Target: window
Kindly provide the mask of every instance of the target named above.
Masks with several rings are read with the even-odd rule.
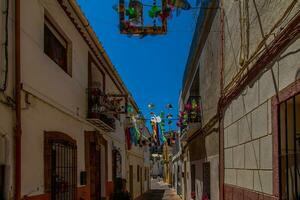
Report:
[[[91,56],[89,58],[89,88],[95,88],[100,89],[104,94],[105,92],[105,74]]]
[[[44,53],[50,58],[66,72],[66,73],[71,74],[71,72],[69,66],[70,62],[68,60],[69,44],[65,37],[58,30],[49,19],[49,18],[45,16],[44,31]]]
[[[300,94],[299,94],[283,102],[279,106],[279,128],[280,132],[279,136],[280,144],[280,169],[281,199],[285,200],[300,199]]]

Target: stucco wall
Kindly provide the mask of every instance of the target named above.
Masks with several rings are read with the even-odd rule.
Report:
[[[271,104],[271,97],[275,95],[277,90],[279,91],[295,81],[297,72],[300,68],[299,61],[299,47],[300,41],[298,38],[294,43],[287,48],[274,63],[271,67],[258,76],[236,99],[232,101],[226,110],[224,121],[224,128],[225,179],[225,183],[269,194],[273,194],[273,158],[272,127],[272,123],[278,123],[272,121]],[[239,39],[232,38],[239,38],[240,30],[237,11],[239,6],[237,1],[225,1],[225,16],[227,24],[225,22],[225,50],[226,54],[225,59],[225,82],[228,83],[239,68],[236,64],[239,63],[237,57],[240,48]],[[276,1],[256,1],[258,8],[259,15],[262,21],[262,25],[263,32],[267,33],[276,21],[280,17],[287,6],[291,1]],[[252,44],[249,48],[250,54],[261,40],[260,29],[256,12],[252,1],[249,1],[250,22],[250,40]],[[298,1],[295,7],[291,14],[292,16],[300,7]]]
[[[220,95],[220,74],[221,64],[220,60],[221,56],[221,50],[220,21],[220,13],[218,9],[213,17],[213,21],[200,57],[198,65],[199,66],[200,86],[200,94],[202,101],[203,126],[208,123],[208,122],[217,112],[218,107],[217,107]]]
[[[86,43],[57,1],[37,0],[30,0],[26,1],[21,1],[21,66],[22,82],[24,91],[29,94],[29,101],[30,105],[25,103],[23,92],[23,103],[22,118],[23,122],[22,149],[22,194],[27,195],[42,194],[44,191],[43,141],[44,131],[60,131],[69,135],[77,141],[78,179],[79,185],[79,172],[85,170],[84,145],[84,131],[95,130],[97,129],[86,121],[87,113],[87,94],[86,90],[88,86],[88,53],[91,52]],[[44,17],[46,10],[55,23],[63,32],[71,42],[72,46],[72,72],[70,75],[66,73],[44,53]],[[98,129],[104,137],[107,141],[108,146],[107,150],[108,166],[108,181],[112,181],[112,152],[113,148],[119,148],[122,156],[122,176],[126,178],[126,161],[124,124],[120,122],[124,120],[124,116],[121,116],[120,120],[116,120],[116,130],[111,133],[106,133]],[[112,93],[120,93],[112,80],[113,77],[106,74],[106,91]],[[102,194],[104,194],[106,184],[103,183]]]
[[[133,199],[139,197],[142,193],[141,188],[141,184],[144,185],[144,160],[143,155],[139,154],[131,153],[128,154],[127,171],[127,188],[129,192],[130,190],[130,179],[129,166],[132,165],[133,167],[133,194],[131,194],[131,195]],[[139,183],[137,180],[137,165],[139,165],[141,169],[142,166],[142,175],[138,178],[140,178]]]
[[[88,64],[88,47],[71,21],[67,16],[56,0],[50,3],[47,1],[27,0],[29,1],[21,1],[21,55],[22,83],[30,87],[39,92],[75,113],[83,117],[86,117],[87,104],[86,101],[86,91],[88,79],[88,72],[87,68]],[[44,22],[45,8],[49,13],[49,14],[57,25],[61,29],[71,42],[72,46],[72,72],[71,76],[65,72],[44,53]]]
[[[217,113],[218,109],[218,103],[220,96],[220,90],[221,50],[220,19],[220,10],[216,10],[211,16],[212,20],[210,30],[204,33],[201,37],[206,37],[205,42],[196,66],[199,68],[199,90],[202,102],[202,127],[206,125]],[[204,133],[196,137],[188,143],[189,153],[187,164],[186,198],[190,200],[191,190],[191,180],[190,167],[192,164],[196,164],[196,199],[202,199],[203,181],[202,177],[203,173],[202,166],[203,162],[210,162],[211,178],[210,176],[211,190],[211,199],[215,200],[219,199],[219,171],[218,167],[219,161],[218,157],[219,151],[219,139],[218,141],[219,133],[217,132],[213,132],[208,134]],[[217,124],[211,128],[217,128]],[[187,101],[188,96],[184,97]],[[198,130],[200,127],[194,129]]]
[[[15,123],[15,110],[11,107],[5,105],[6,97],[14,98],[14,28],[14,1],[9,1],[8,22],[8,70],[7,74],[8,76],[7,83],[7,87],[5,91],[0,93],[0,157],[0,165],[6,165],[5,178],[5,192],[4,196],[8,199],[14,196],[14,164],[15,160],[14,151],[14,139],[15,131],[14,133]],[[5,62],[4,45],[2,45],[0,49],[0,64],[1,62],[0,71],[1,69],[0,77],[0,81],[1,85],[4,81],[5,67]],[[0,17],[0,33],[1,43],[3,44],[5,41],[4,37],[5,33],[5,25],[4,23],[5,13],[1,12]],[[5,11],[4,3],[1,0],[0,7],[1,11]]]

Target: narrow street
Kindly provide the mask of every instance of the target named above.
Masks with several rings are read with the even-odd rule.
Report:
[[[300,200],[300,0],[105,0],[0,0],[0,200]]]
[[[158,179],[151,179],[151,190],[143,195],[144,196],[140,197],[137,199],[135,200],[181,200],[181,198],[177,195],[175,190],[171,188],[165,183],[161,181]]]

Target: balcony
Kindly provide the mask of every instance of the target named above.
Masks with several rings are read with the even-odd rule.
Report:
[[[117,110],[115,109],[117,106],[114,102],[110,101],[108,97],[101,90],[97,88],[90,88],[87,90],[88,94],[88,112],[87,121],[88,121],[99,128],[107,132],[113,132],[115,129],[115,117],[117,117],[117,115],[112,112]]]
[[[180,129],[181,133],[181,140],[184,141],[189,140],[187,139],[202,127],[202,110],[201,97],[199,96],[190,96],[187,102],[184,107],[184,111],[182,112],[181,113],[181,125]]]
[[[186,109],[188,113],[188,122],[189,124],[202,123],[202,108],[201,97],[199,96],[190,96],[186,105]]]

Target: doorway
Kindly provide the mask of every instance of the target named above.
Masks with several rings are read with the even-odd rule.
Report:
[[[108,165],[107,158],[107,142],[103,137],[102,135],[95,131],[91,131],[93,132],[85,132],[85,150],[87,178],[87,185],[89,185],[90,191],[90,199],[93,200],[99,200],[106,196],[105,189],[105,183],[106,183],[108,179],[107,170],[108,170],[107,163]]]
[[[130,193],[132,197],[134,196],[133,191],[133,167],[131,164],[129,167],[129,174],[130,172],[129,178],[130,180],[129,185],[130,189]]]
[[[101,156],[101,147],[98,145],[94,143],[91,143],[90,146],[90,189],[90,196],[92,200],[96,200],[101,199]]]

